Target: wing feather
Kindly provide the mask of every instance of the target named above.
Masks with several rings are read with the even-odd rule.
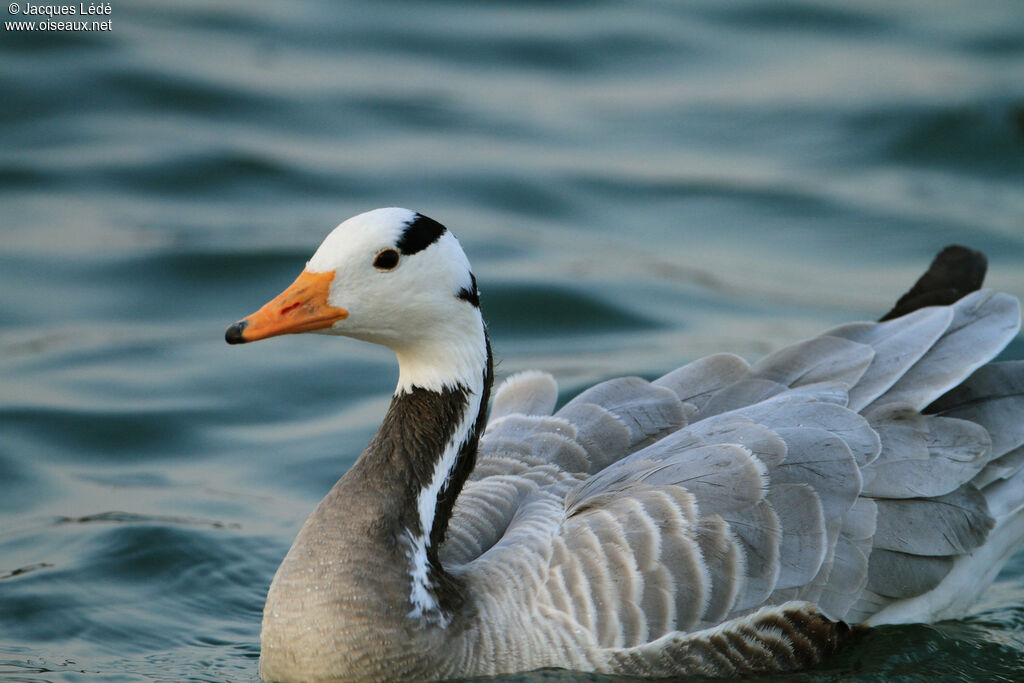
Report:
[[[919,310],[897,319],[881,323],[851,323],[826,331],[825,335],[843,338],[871,346],[874,350],[874,358],[865,372],[849,391],[849,408],[859,411],[887,390],[911,367],[920,359],[946,330],[953,318],[952,310],[946,306]]]
[[[707,604],[701,622],[707,626],[719,623],[731,612],[744,588],[746,571],[746,557],[737,539],[726,522],[719,515],[709,515],[700,520],[697,530],[697,540],[712,582]]]
[[[953,556],[924,556],[877,548],[871,554],[867,588],[881,596],[897,599],[916,597],[937,586],[953,568]]]
[[[811,486],[801,483],[774,485],[767,497],[779,519],[782,535],[780,542],[780,571],[775,589],[795,588],[806,584],[816,575],[827,554],[827,533],[823,508],[819,498]]]
[[[765,357],[751,367],[751,375],[776,382],[788,388],[822,382],[839,382],[853,387],[862,376],[876,354],[871,346],[827,334],[785,347]]]
[[[927,408],[926,412],[970,421],[984,427],[992,437],[992,457],[999,457],[1024,444],[1024,419],[1020,419],[1024,411],[1024,361],[1011,361],[988,364],[980,368],[961,384],[948,392]]]
[[[864,495],[886,498],[907,498],[940,496],[955,490],[975,476],[986,463],[991,454],[989,433],[981,426],[968,420],[922,415],[910,406],[898,404],[888,404],[871,412],[868,416],[869,422],[879,434],[882,445],[879,457],[863,468]]]
[[[631,432],[630,446],[636,449],[667,433],[678,429],[687,422],[682,403],[677,395],[669,389],[652,384],[638,377],[620,377],[597,384],[584,391],[566,404],[567,408],[579,404],[591,403],[601,406],[619,418]]]
[[[750,366],[745,360],[733,354],[722,353],[702,358],[679,368],[654,381],[653,384],[665,387],[675,392],[681,401],[691,404],[699,412],[706,402],[717,392],[748,374]]]
[[[778,429],[777,433],[786,441],[788,450],[785,462],[770,472],[773,484],[801,484],[810,486],[816,493],[822,506],[825,519],[840,518],[852,508],[861,490],[861,475],[848,444],[830,431],[814,427],[799,427]]]
[[[985,497],[970,483],[953,492],[940,497],[891,500],[881,499],[876,501],[878,508],[878,521],[873,543],[874,547],[917,555],[934,556],[963,554],[979,547],[995,522],[989,515]]]
[[[577,431],[576,441],[584,448],[591,463],[591,473],[598,472],[627,455],[630,449],[632,434],[623,421],[604,407],[591,403],[579,402],[558,411],[558,417],[573,424]]]
[[[513,414],[545,416],[552,414],[557,399],[558,392],[557,383],[549,373],[532,370],[518,373],[509,377],[497,388],[492,402],[490,420]]]
[[[888,390],[869,405],[880,405],[884,403],[906,403],[921,409],[964,380],[975,370],[996,355],[1018,332],[1020,325],[1020,304],[1015,298],[988,290],[981,290],[968,295],[951,306],[953,318],[945,332],[912,367],[907,370]]]
[[[737,538],[746,558],[745,568],[746,572],[744,590],[733,609],[737,610],[749,609],[761,604],[773,590],[780,572],[779,551],[782,536],[778,517],[771,505],[765,500],[757,505],[742,511],[731,512],[721,515]]]
[[[658,460],[635,459],[617,464],[586,480],[567,500],[567,507],[571,512],[584,507],[596,496],[607,496],[639,484],[683,487],[693,495],[702,514],[712,514],[751,507],[763,498],[767,483],[765,466],[745,448],[734,444],[713,444],[684,449],[667,456],[661,454]]]
[[[721,354],[695,361],[650,382],[634,377],[611,379],[581,393],[556,412],[557,384],[545,373],[514,374],[495,393],[491,421],[480,443],[477,467],[458,500],[441,558],[467,579],[528,596],[535,609],[570,631],[551,635],[553,642],[591,642],[587,657],[609,656],[609,672],[659,672],[653,648],[658,642],[702,671],[741,673],[751,658],[769,653],[781,667],[796,665],[800,646],[813,638],[787,619],[828,631],[829,618],[864,619],[897,601],[915,599],[940,585],[958,561],[981,548],[993,527],[1024,507],[1024,407],[1024,362],[985,365],[1019,330],[1019,304],[1011,297],[982,290],[948,306],[925,308],[883,323],[853,323],[774,352],[752,366],[736,356]],[[777,611],[750,611],[799,598],[780,626]]]

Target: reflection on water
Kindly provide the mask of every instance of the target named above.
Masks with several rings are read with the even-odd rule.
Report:
[[[310,508],[363,448],[384,410],[397,373],[388,352],[351,341],[308,336],[237,349],[223,344],[223,326],[257,307],[291,281],[322,236],[342,218],[375,206],[406,205],[444,222],[461,238],[474,264],[499,361],[499,377],[530,366],[554,371],[565,394],[615,374],[655,375],[701,355],[727,349],[752,358],[841,321],[880,315],[945,243],[964,242],[990,254],[990,284],[1024,296],[1024,129],[1024,15],[1018,2],[837,3],[821,0],[671,3],[417,3],[241,2],[172,5],[150,1],[112,4],[113,31],[100,34],[4,31],[0,44],[0,196],[0,679],[31,681],[254,681],[262,600],[272,574]],[[934,627],[893,627],[870,635],[821,670],[786,679],[1013,677],[1023,662],[1024,559],[1016,557],[970,619]],[[549,672],[502,680],[581,680],[580,676]]]

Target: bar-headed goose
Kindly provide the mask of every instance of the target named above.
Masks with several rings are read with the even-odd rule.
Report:
[[[398,356],[400,375],[392,403],[375,438],[307,519],[269,588],[262,625],[260,675],[271,681],[403,681],[470,677],[551,667],[653,677],[693,674],[722,676],[811,666],[838,646],[851,625],[930,620],[962,615],[1024,537],[1024,363],[988,363],[1019,331],[1019,303],[1009,295],[977,290],[985,271],[984,256],[959,247],[948,248],[884,321],[847,324],[776,352],[752,365],[728,353],[702,358],[651,382],[635,377],[616,378],[589,388],[556,411],[556,384],[549,375],[531,371],[511,377],[497,390],[487,419],[492,373],[491,355],[474,276],[458,241],[443,225],[406,209],[381,209],[353,217],[330,233],[294,284],[260,310],[227,329],[227,342],[240,343],[296,331],[343,335],[386,345]]]

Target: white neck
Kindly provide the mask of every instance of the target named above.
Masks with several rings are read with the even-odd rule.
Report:
[[[447,328],[448,334],[443,337],[426,339],[421,338],[407,344],[399,343],[389,344],[396,355],[399,365],[399,376],[395,394],[409,393],[415,387],[437,392],[462,387],[478,396],[482,393],[483,376],[487,362],[486,338],[482,318],[474,310],[474,315],[460,324],[453,324]]]

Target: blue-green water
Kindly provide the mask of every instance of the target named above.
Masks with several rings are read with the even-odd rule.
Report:
[[[0,32],[0,679],[15,681],[255,681],[259,623],[265,589],[304,517],[364,446],[382,415],[397,374],[388,352],[352,341],[310,335],[228,348],[223,327],[256,308],[290,282],[324,234],[344,217],[378,206],[408,206],[444,222],[462,239],[479,281],[502,376],[533,366],[553,371],[567,394],[608,375],[655,375],[711,351],[730,350],[751,358],[843,320],[877,317],[917,277],[939,246],[960,241],[990,254],[990,284],[1022,297],[1024,288],[1024,3],[988,1],[420,3],[112,0],[110,32]],[[1024,555],[1016,555],[974,613],[960,622],[881,629],[817,672],[778,680],[1019,680],[1024,666]],[[570,674],[541,674],[504,680],[577,680]],[[1008,354],[1024,358],[1020,339]]]

